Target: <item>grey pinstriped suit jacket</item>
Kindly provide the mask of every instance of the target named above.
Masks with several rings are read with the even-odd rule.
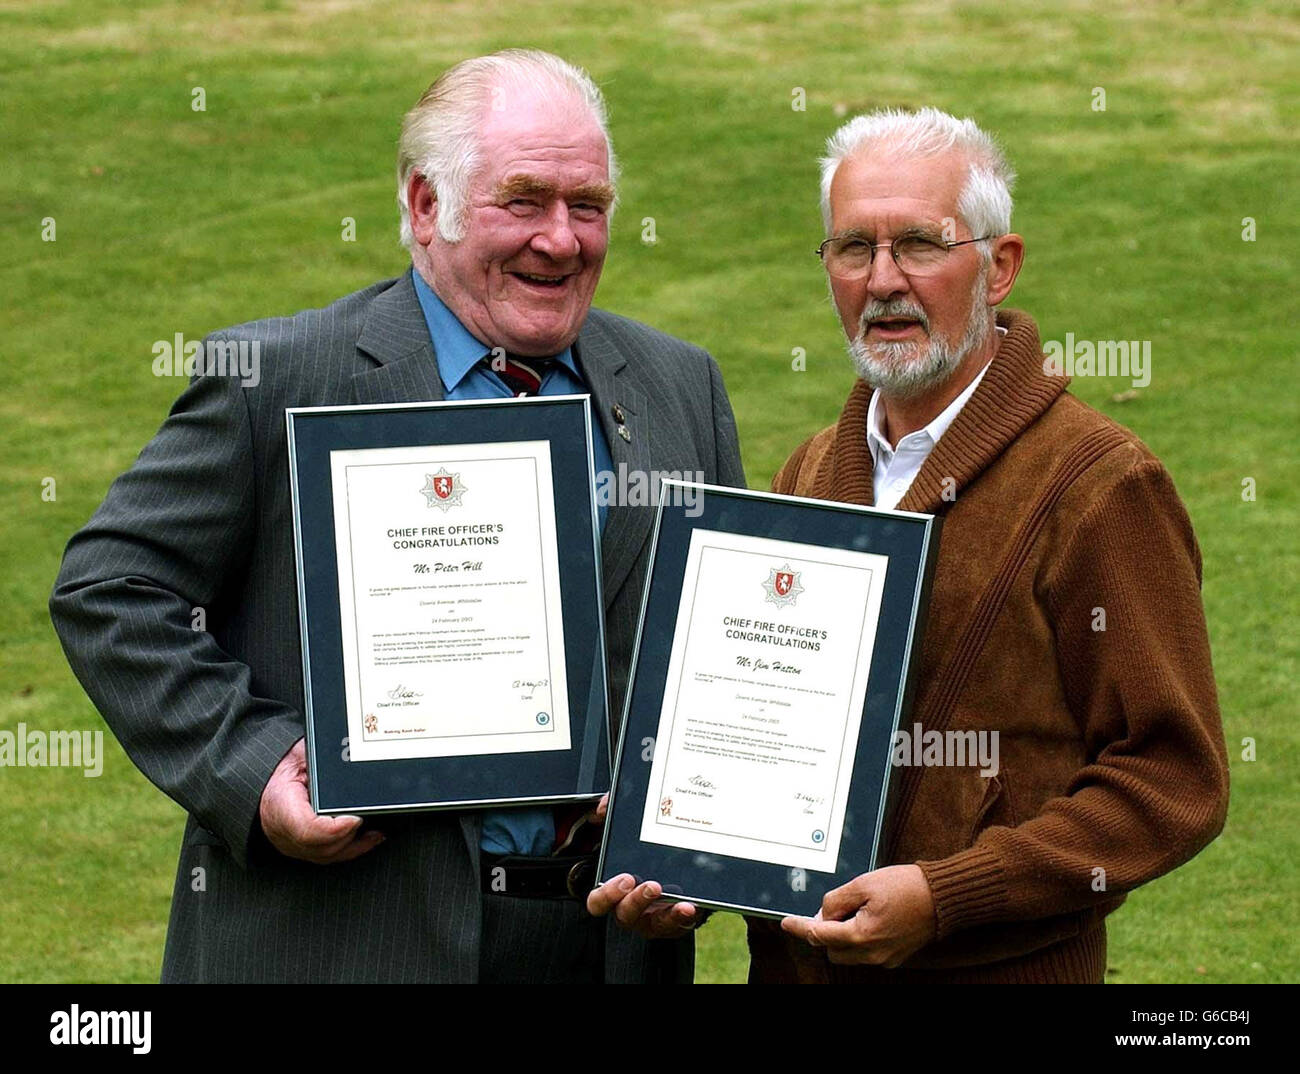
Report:
[[[284,416],[285,407],[432,400],[443,396],[430,337],[408,273],[316,309],[219,332],[220,339],[261,341],[261,384],[244,389],[235,377],[199,376],[178,399],[163,426],[68,547],[49,605],[73,671],[140,770],[189,813],[177,874],[162,972],[163,981],[473,981],[478,971],[481,907],[478,874],[478,814],[417,814],[383,819],[387,843],[351,863],[321,867],[276,854],[260,831],[257,805],[271,771],[303,731],[303,691]],[[702,471],[707,482],[744,486],[734,421],[718,369],[706,352],[635,322],[592,309],[574,349],[608,439],[615,468]],[[620,713],[645,574],[651,509],[611,505],[602,542],[612,712]],[[694,962],[691,941],[647,943],[610,925],[606,946],[607,981],[689,980]],[[610,408],[623,409],[632,441],[618,437]],[[194,608],[206,609],[207,632],[191,629]],[[192,869],[205,868],[205,891],[192,891]]]

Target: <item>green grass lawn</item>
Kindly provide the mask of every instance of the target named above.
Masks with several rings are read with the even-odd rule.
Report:
[[[1187,503],[1205,555],[1205,596],[1232,768],[1232,810],[1223,836],[1186,867],[1138,892],[1111,920],[1111,981],[1296,981],[1300,757],[1297,723],[1296,535],[1300,530],[1296,356],[1297,18],[1289,2],[968,3],[633,3],[622,0],[514,3],[51,3],[0,8],[0,233],[7,256],[0,268],[0,727],[103,727],[63,660],[45,608],[63,545],[154,431],[182,384],[151,375],[152,342],[316,305],[404,269],[392,193],[398,118],[439,71],[461,57],[512,44],[545,47],[589,68],[606,91],[625,184],[598,304],[701,343],[719,359],[738,416],[750,485],[763,488],[793,446],[835,417],[853,379],[813,249],[820,240],[815,159],[843,116],[872,106],[938,104],[998,131],[1021,176],[1015,220],[1030,252],[1011,304],[1034,314],[1046,339],[1151,339],[1152,382],[1133,399],[1117,400],[1127,381],[1075,381],[1077,395],[1137,431],[1168,465]],[[182,813],[136,773],[111,738],[101,779],[65,770],[0,768],[0,981],[150,981],[158,972]],[[742,980],[747,964],[741,919],[719,914],[700,935],[699,980]],[[641,242],[644,218],[654,217],[657,243]],[[343,218],[355,219],[356,242],[341,241]],[[41,241],[44,218],[53,217],[57,241]],[[806,372],[790,369],[795,347],[806,355]],[[1255,739],[1256,760],[1241,759],[1245,737]],[[207,110],[190,107],[201,86]]]

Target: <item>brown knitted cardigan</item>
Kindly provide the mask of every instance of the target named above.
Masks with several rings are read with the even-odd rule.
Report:
[[[1228,769],[1200,594],[1200,556],[1188,518],[1164,467],[1135,436],[1066,393],[1066,379],[1045,375],[1037,327],[1026,314],[1005,310],[997,318],[1008,330],[983,380],[926,461],[898,509],[945,516],[912,716],[928,730],[997,730],[1001,771],[986,779],[973,767],[896,768],[898,807],[888,835],[885,861],[919,863],[932,889],[938,937],[898,969],[832,966],[821,951],[786,937],[770,922],[750,921],[751,980],[940,981],[1100,981],[1105,971],[1105,918],[1130,890],[1189,860],[1221,831],[1227,808]],[[836,423],[798,447],[772,483],[776,492],[871,505],[873,467],[864,429],[871,390],[859,380]]]

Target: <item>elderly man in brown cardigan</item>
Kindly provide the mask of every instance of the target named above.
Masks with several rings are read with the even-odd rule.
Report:
[[[1002,309],[1024,259],[1024,242],[1010,231],[1012,173],[995,143],[972,123],[927,108],[917,113],[880,112],[850,120],[831,138],[823,165],[822,206],[829,237],[820,252],[859,377],[837,422],[800,445],[774,479],[775,492],[943,515],[944,525],[912,719],[928,729],[997,732],[1002,764],[992,779],[970,767],[897,768],[899,799],[884,860],[894,862],[827,894],[818,917],[750,922],[751,981],[1100,982],[1106,967],[1105,917],[1136,887],[1187,861],[1221,831],[1227,808],[1228,769],[1199,589],[1201,560],[1187,514],[1164,467],[1134,435],[1075,399],[1043,352],[1034,320],[1023,313]]]

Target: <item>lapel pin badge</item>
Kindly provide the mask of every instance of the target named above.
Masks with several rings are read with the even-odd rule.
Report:
[[[620,425],[626,424],[626,415],[622,407],[618,404],[614,404],[612,408],[612,414],[616,422]]]
[[[630,443],[631,439],[631,434],[626,425],[621,424],[617,426],[617,431],[624,441]]]

